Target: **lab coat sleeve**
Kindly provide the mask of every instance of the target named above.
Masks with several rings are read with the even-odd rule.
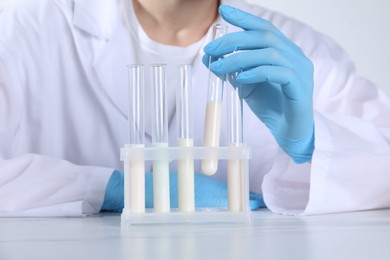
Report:
[[[0,170],[1,174],[0,183],[0,216],[81,216],[93,214],[99,212],[103,202],[105,189],[108,179],[112,172],[112,169],[75,165],[63,160],[58,159],[35,154],[28,154],[0,162]]]
[[[262,187],[266,204],[274,212],[283,214],[306,215],[386,208],[390,207],[390,98],[372,83],[365,79],[357,77],[354,72],[354,67],[343,50],[330,39],[320,35],[310,38],[309,34],[301,37],[308,37],[306,42],[312,42],[308,45],[302,44],[303,49],[313,62],[315,69],[314,105],[315,115],[315,149],[311,163],[296,165],[283,151],[279,151],[272,169],[265,177]]]
[[[11,57],[4,58],[7,54],[0,42],[0,217],[19,216],[82,216],[99,212],[103,202],[105,189],[113,170],[108,168],[76,165],[66,161],[59,159],[37,154],[26,154],[14,155],[14,144],[10,144],[9,140],[16,140],[14,130],[23,114],[20,99],[21,93],[18,92],[16,77],[12,77],[10,72],[15,71],[9,68],[13,65],[8,61],[5,67],[5,60],[12,61]]]

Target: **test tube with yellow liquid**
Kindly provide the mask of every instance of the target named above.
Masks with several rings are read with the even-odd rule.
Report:
[[[178,82],[176,92],[176,107],[178,132],[177,147],[193,147],[194,143],[193,138],[193,123],[192,80],[191,65],[178,65]],[[178,207],[180,212],[193,212],[195,209],[194,175],[194,158],[188,158],[186,159],[178,160]]]
[[[152,146],[155,148],[160,148],[163,155],[163,149],[168,149],[168,122],[166,88],[166,64],[152,64],[152,77],[153,93],[152,97],[153,101],[152,126]],[[157,212],[170,212],[170,197],[169,174],[169,159],[158,159],[153,161],[153,188],[154,210]]]
[[[128,65],[129,85],[129,110],[128,112],[129,140],[128,148],[139,148],[142,150],[144,147],[144,73],[144,66],[139,64]],[[145,165],[144,160],[141,159],[129,160],[124,166],[125,167],[124,184],[124,194],[125,198],[124,213],[145,213]]]
[[[224,83],[225,78],[220,78],[210,71],[209,73],[208,86],[208,96],[206,108],[205,124],[203,140],[203,146],[208,147],[218,147],[220,142],[221,120],[223,91]],[[215,174],[218,169],[218,158],[211,158],[202,160],[201,167],[202,172],[207,175],[211,175]],[[227,26],[222,24],[216,24],[213,28],[213,40],[221,37],[226,34],[227,30]],[[209,61],[209,66],[210,66],[212,59],[210,56]]]
[[[227,114],[228,122],[228,145],[235,147],[239,147],[243,146],[243,108],[242,89],[242,85],[235,80],[238,74],[239,73],[233,73],[229,76],[235,83],[235,87],[231,86],[227,89],[227,104],[228,110]],[[243,189],[242,191],[243,183],[244,166],[242,159],[229,159],[227,162],[228,197],[228,207],[230,211],[242,211],[244,206],[243,203]]]

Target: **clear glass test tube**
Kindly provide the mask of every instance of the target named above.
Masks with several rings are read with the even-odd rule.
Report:
[[[129,84],[129,109],[128,113],[129,139],[129,147],[144,147],[144,66],[140,64],[133,64],[128,66]],[[129,167],[125,169],[124,182],[124,192],[125,196],[124,201],[125,212],[134,213],[141,213],[145,212],[145,165],[144,160],[132,160],[124,167]]]
[[[162,148],[168,148],[168,125],[166,91],[166,64],[152,64],[152,76],[153,92],[152,96],[153,100],[152,127],[152,143],[153,147]],[[154,204],[154,210],[157,212],[170,212],[170,201],[169,178],[169,160],[153,160],[153,182]],[[164,149],[161,150],[163,153]]]
[[[242,89],[242,85],[235,80],[239,73],[237,72],[232,74],[228,76],[234,81],[235,87],[229,85],[228,92],[228,103],[227,101],[228,109],[228,140],[230,144],[241,145],[243,142],[243,108]]]
[[[243,145],[243,104],[242,95],[240,95],[240,91],[242,91],[242,86],[235,81],[235,79],[238,73],[234,73],[234,75],[229,75],[229,77],[232,76],[237,88],[235,88],[232,86],[228,88],[228,94],[227,92],[228,102],[227,101],[228,108],[228,135],[229,145],[237,147]],[[241,211],[245,205],[242,205],[243,201],[242,185],[243,175],[243,162],[238,159],[231,159],[227,161],[228,187],[228,207],[230,211]]]
[[[176,93],[176,107],[178,132],[177,147],[193,147],[193,124],[192,79],[192,70],[191,65],[178,65],[178,81]],[[190,158],[188,159],[178,161],[178,201],[179,211],[188,212],[193,212],[195,209],[194,182],[194,160]]]
[[[225,79],[217,76],[210,71],[209,73],[208,86],[208,96],[206,110],[205,124],[203,140],[203,145],[206,147],[218,147],[220,140],[221,116],[221,112],[223,92],[224,83]],[[207,175],[211,175],[215,174],[218,168],[218,159],[211,158],[202,160],[201,169],[203,173]],[[227,33],[227,25],[219,24],[215,24],[213,28],[213,40],[221,37]],[[210,56],[209,61],[209,66],[211,65],[212,59]]]

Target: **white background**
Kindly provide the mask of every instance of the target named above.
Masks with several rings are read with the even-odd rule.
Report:
[[[257,4],[267,8],[281,12],[308,24],[319,31],[326,34],[334,39],[344,48],[356,65],[357,74],[366,77],[384,89],[390,94],[390,0],[283,0],[247,0],[248,2]]]
[[[302,21],[310,25],[314,28],[330,36],[338,42],[346,51],[355,63],[358,75],[367,77],[390,94],[390,0],[301,0],[247,0],[248,2],[257,4],[275,10]],[[7,0],[0,0],[1,3]]]

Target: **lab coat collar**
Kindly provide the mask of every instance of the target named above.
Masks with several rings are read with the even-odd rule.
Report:
[[[99,38],[103,38],[109,40],[112,35],[114,30],[119,22],[119,0],[94,0],[92,3],[91,0],[73,0],[74,4],[73,13],[73,24],[78,28]]]

